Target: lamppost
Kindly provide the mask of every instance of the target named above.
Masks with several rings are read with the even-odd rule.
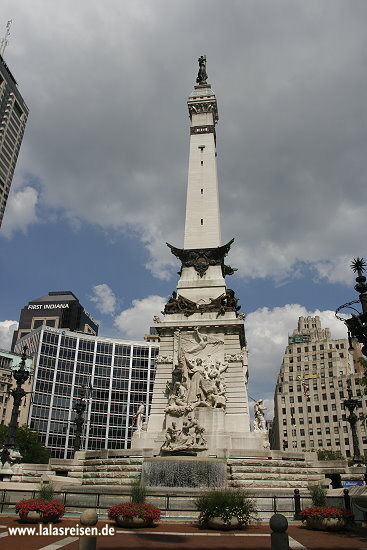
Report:
[[[363,258],[357,258],[352,260],[351,267],[354,273],[357,273],[355,289],[359,294],[359,299],[348,302],[338,307],[335,313],[337,318],[346,324],[348,331],[349,349],[352,353],[354,348],[353,343],[358,342],[362,345],[361,350],[363,355],[367,357],[367,289],[366,278],[363,274],[367,265]],[[353,462],[356,465],[361,464],[363,460],[360,454],[359,443],[357,434],[356,425],[358,418],[354,411],[357,408],[362,406],[362,401],[352,398],[352,392],[350,384],[350,380],[348,380],[348,399],[344,400],[344,406],[349,412],[349,416],[347,420],[350,424],[352,433],[353,453],[354,451]],[[338,314],[342,310],[352,310],[349,318],[340,317]],[[361,311],[355,307],[356,303],[361,305]]]
[[[366,278],[363,274],[367,265],[363,258],[357,258],[352,261],[351,266],[352,270],[357,273],[355,289],[359,294],[359,299],[344,304],[338,307],[335,313],[336,317],[345,323],[348,329],[348,337],[350,349],[353,349],[353,340],[355,340],[362,344],[361,350],[363,355],[367,357],[367,289]],[[351,317],[347,319],[339,316],[338,313],[344,309],[349,309],[354,311],[357,313],[351,313]],[[353,305],[360,303],[362,311],[360,311]]]
[[[353,465],[357,466],[362,464],[363,459],[360,453],[358,437],[357,432],[356,425],[358,418],[354,411],[358,408],[362,406],[361,400],[356,399],[352,397],[352,392],[350,384],[350,380],[348,380],[347,390],[348,392],[348,399],[344,400],[344,408],[349,410],[349,415],[346,420],[349,422],[351,429],[352,434],[353,454]]]
[[[74,453],[80,450],[81,446],[81,439],[85,420],[84,415],[87,406],[86,397],[86,386],[82,384],[80,396],[73,406],[73,410],[75,411],[76,415],[73,421],[76,427],[75,431],[74,448]]]
[[[9,392],[13,399],[13,405],[10,423],[9,422],[7,437],[0,453],[0,459],[3,466],[6,462],[15,461],[13,458],[19,461],[21,457],[16,447],[15,435],[18,425],[18,419],[21,402],[26,393],[22,387],[22,386],[28,379],[31,373],[25,368],[27,356],[26,352],[28,348],[24,345],[19,368],[13,371],[13,376],[16,381],[16,387],[11,389]]]

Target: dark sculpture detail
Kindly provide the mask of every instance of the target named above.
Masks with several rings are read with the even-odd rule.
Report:
[[[196,80],[197,84],[202,85],[207,84],[208,74],[207,76],[206,67],[206,56],[201,56],[198,60],[199,66],[199,70],[198,75]]]
[[[84,383],[81,388],[80,396],[73,406],[73,411],[75,411],[76,415],[73,421],[75,425],[74,453],[81,449],[81,440],[85,421],[84,414],[87,407],[87,402],[86,397],[87,389]]]
[[[163,314],[167,314],[182,313],[186,316],[190,316],[197,311],[197,307],[196,303],[178,294],[174,291],[168,301],[164,308]]]
[[[227,289],[225,293],[216,298],[211,300],[209,304],[201,304],[199,305],[192,301],[178,294],[174,291],[165,306],[163,314],[170,314],[181,313],[188,317],[189,316],[195,313],[218,312],[217,317],[224,314],[227,311],[235,311],[236,313],[240,310],[240,306],[238,304],[239,299],[235,297],[235,292],[231,289]]]
[[[233,238],[231,241],[224,245],[216,248],[194,249],[180,249],[173,246],[166,242],[172,253],[181,260],[183,267],[194,267],[199,276],[203,277],[209,266],[222,265],[222,274],[226,267],[224,264],[224,257],[227,255],[234,240]],[[227,270],[234,271],[228,265]]]

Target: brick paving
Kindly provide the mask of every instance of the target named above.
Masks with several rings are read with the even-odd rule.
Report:
[[[175,524],[162,521],[157,526],[133,531],[117,528],[115,536],[98,536],[97,541],[97,550],[123,549],[130,550],[143,550],[147,549],[166,550],[231,550],[242,549],[271,550],[270,528],[267,523],[254,525],[241,531],[217,531],[200,529],[194,524]],[[334,533],[308,530],[298,523],[292,523],[289,527],[290,546],[291,550],[322,550],[326,549],[341,550],[367,550],[367,528],[355,527],[349,531]],[[78,550],[78,537],[66,536],[8,536],[7,527],[23,526],[15,515],[10,516],[0,515],[0,548],[5,550]],[[63,527],[74,526],[78,524],[78,519],[62,519],[56,526]],[[97,526],[100,530],[107,524],[112,526],[113,522],[105,521],[100,521]]]

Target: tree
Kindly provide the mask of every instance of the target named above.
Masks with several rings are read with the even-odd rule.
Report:
[[[51,453],[49,449],[44,446],[40,440],[38,432],[33,431],[25,425],[17,428],[15,439],[22,457],[22,462],[27,463],[43,464],[48,463]],[[0,425],[0,448],[5,442],[8,430],[8,427],[4,425]]]

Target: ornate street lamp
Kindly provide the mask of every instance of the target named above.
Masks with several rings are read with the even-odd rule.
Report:
[[[359,299],[349,302],[338,307],[335,313],[336,317],[345,323],[348,329],[348,336],[350,349],[353,350],[353,340],[357,341],[362,345],[361,350],[363,355],[367,357],[367,289],[366,278],[363,274],[367,265],[363,258],[357,258],[352,261],[351,266],[352,270],[357,273],[355,289],[359,294]],[[357,313],[350,313],[351,317],[347,319],[339,316],[338,313],[344,309],[353,311]],[[353,305],[360,303],[362,311],[360,311]]]
[[[358,420],[358,416],[354,413],[355,409],[362,407],[362,401],[352,397],[352,392],[350,382],[348,379],[347,387],[348,395],[348,399],[344,400],[344,408],[349,411],[349,416],[345,419],[349,422],[351,429],[352,434],[353,456],[353,464],[357,466],[363,463],[363,459],[360,453],[358,437],[357,433],[356,424]]]
[[[359,294],[359,299],[344,304],[338,307],[335,313],[337,318],[346,324],[348,331],[349,351],[353,352],[354,348],[353,342],[359,342],[361,346],[362,355],[367,356],[367,289],[366,278],[363,274],[367,265],[363,258],[357,258],[352,260],[351,267],[354,273],[357,273],[355,289]],[[361,401],[353,398],[351,389],[350,380],[348,380],[348,399],[344,400],[344,408],[348,409],[349,413],[347,420],[351,426],[353,450],[353,463],[356,465],[362,464],[363,460],[360,454],[359,443],[357,434],[356,425],[358,418],[354,411],[363,405]],[[350,317],[346,318],[338,315],[341,310],[350,310]],[[360,304],[360,308],[355,307],[356,304]]]
[[[76,415],[73,421],[76,427],[75,431],[74,448],[74,453],[80,450],[81,446],[81,439],[83,431],[84,422],[85,422],[84,414],[87,406],[86,395],[86,386],[82,384],[80,396],[73,406],[73,410],[75,411]]]
[[[18,425],[18,419],[21,402],[26,393],[22,387],[23,384],[28,380],[30,373],[26,368],[26,361],[27,357],[26,352],[28,348],[24,345],[19,368],[13,371],[13,376],[16,381],[16,387],[11,389],[9,393],[13,398],[13,405],[10,423],[9,422],[7,437],[0,453],[0,460],[3,465],[7,462],[14,462],[13,458],[16,457],[16,461],[20,461],[21,456],[17,450],[15,436]]]

